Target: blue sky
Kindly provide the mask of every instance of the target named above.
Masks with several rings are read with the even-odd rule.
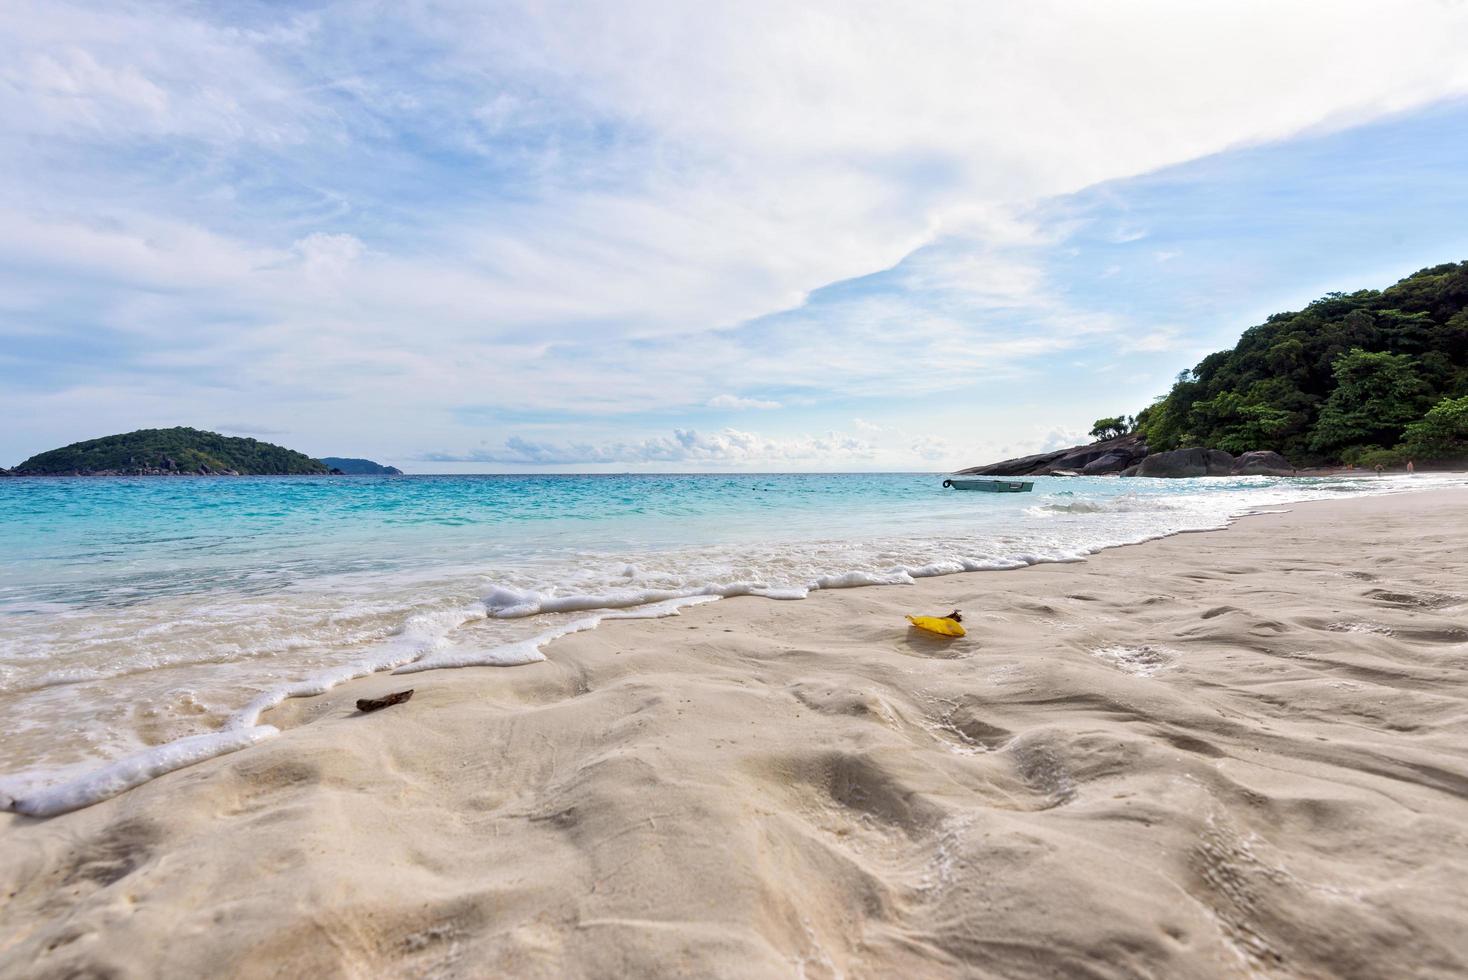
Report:
[[[415,471],[715,469],[945,469],[1070,442],[1099,415],[1139,410],[1179,372],[1267,315],[1335,290],[1383,286],[1423,266],[1467,258],[1468,5],[1433,0],[1395,5],[1279,3],[806,4],[550,3],[82,4],[15,0],[0,16],[0,414],[0,465],[67,442],[140,427],[186,424],[266,438],[318,455],[365,455]]]

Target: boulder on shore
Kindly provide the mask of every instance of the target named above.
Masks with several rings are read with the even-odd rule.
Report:
[[[1014,476],[1059,475],[1061,471],[1071,471],[1088,475],[1103,475],[1119,473],[1124,469],[1139,462],[1147,456],[1148,449],[1140,434],[1135,433],[1082,446],[1077,446],[955,471],[958,475],[989,476]]]
[[[1136,477],[1183,478],[1230,475],[1235,462],[1234,457],[1224,451],[1196,447],[1151,454],[1144,459],[1135,473]]]
[[[1278,452],[1259,450],[1244,453],[1236,459],[1230,475],[1293,476],[1296,470],[1289,461]]]
[[[1223,476],[1231,474],[1236,459],[1230,454],[1222,450],[1206,449],[1205,453],[1208,476]]]
[[[1098,475],[1119,472],[1129,467],[1132,463],[1131,454],[1118,452],[1110,452],[1105,455],[1091,461],[1081,468],[1081,473],[1085,475]]]

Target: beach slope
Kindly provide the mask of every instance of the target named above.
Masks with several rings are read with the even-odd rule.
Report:
[[[664,620],[614,622],[552,643],[545,663],[371,678],[270,712],[280,738],[170,775],[93,807],[49,820],[0,815],[0,977],[406,977],[517,976],[1444,977],[1468,974],[1468,492],[1440,491],[1320,503],[1099,555],[1084,563],[927,579],[914,586],[816,592],[807,602],[725,599]],[[962,608],[969,636],[951,642],[908,631],[903,614]],[[363,716],[353,702],[412,686],[412,701]]]

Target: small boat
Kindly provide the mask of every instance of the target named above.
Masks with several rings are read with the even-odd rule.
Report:
[[[958,479],[944,479],[942,486],[946,488],[998,493],[1005,492],[1028,492],[1032,490],[1034,485],[1032,481],[1012,481],[981,479]]]

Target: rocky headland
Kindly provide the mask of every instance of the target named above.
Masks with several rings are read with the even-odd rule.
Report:
[[[1274,451],[1252,451],[1236,456],[1221,450],[1197,447],[1151,453],[1141,433],[1133,433],[1092,443],[959,470],[958,475],[995,476],[1105,476],[1179,478],[1214,476],[1296,476],[1296,469],[1285,457]]]

